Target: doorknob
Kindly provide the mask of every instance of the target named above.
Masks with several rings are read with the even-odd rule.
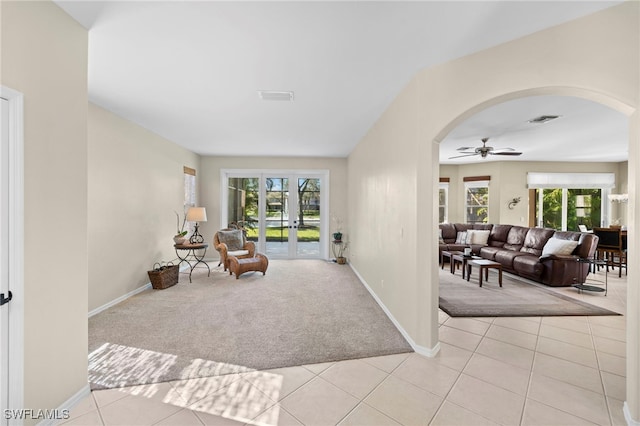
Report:
[[[6,298],[4,293],[0,293],[0,306],[5,304],[11,301],[12,299],[12,292],[10,291],[8,291],[8,298],[7,296]]]

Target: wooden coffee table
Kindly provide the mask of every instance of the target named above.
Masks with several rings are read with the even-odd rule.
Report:
[[[452,274],[455,272],[454,265],[453,256],[456,255],[463,255],[464,253],[460,251],[444,251],[440,254],[442,254],[442,258],[441,269],[444,269],[445,259],[446,258],[450,259],[449,260],[450,266],[450,271]]]
[[[497,269],[499,276],[499,284],[502,288],[502,266],[500,263],[484,259],[478,260],[471,260],[467,262],[467,274],[466,278],[469,282],[472,266],[475,265],[479,267],[479,286],[482,287],[483,281],[483,271],[484,273],[484,279],[488,281],[488,273],[489,269]]]
[[[465,279],[465,272],[468,266],[467,265],[469,261],[474,260],[482,260],[482,258],[478,256],[472,255],[466,256],[461,252],[457,252],[456,254],[452,254],[450,261],[452,262],[452,273],[455,273],[457,263],[460,263],[462,266],[462,279]]]

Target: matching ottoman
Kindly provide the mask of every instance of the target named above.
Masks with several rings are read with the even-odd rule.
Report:
[[[261,272],[265,275],[268,265],[268,258],[264,255],[260,253],[256,253],[255,257],[247,258],[237,258],[234,256],[229,256],[228,260],[229,262],[229,271],[230,275],[234,273],[236,274],[236,280],[242,274],[249,271],[256,271]]]

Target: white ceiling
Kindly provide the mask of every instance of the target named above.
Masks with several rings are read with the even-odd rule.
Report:
[[[515,1],[373,1],[285,2],[143,1],[55,1],[89,30],[89,93],[91,101],[202,155],[313,156],[346,157],[405,85],[420,69],[442,63],[617,4],[622,1]],[[573,98],[535,97],[489,108],[461,125],[441,144],[441,159],[444,164],[458,146],[480,146],[480,138],[489,136],[494,147],[509,146],[524,151],[524,155],[507,159],[524,160],[624,161],[627,156],[627,120],[620,114],[595,104]],[[295,101],[262,101],[257,90],[295,91]],[[560,114],[563,118],[532,129],[523,123],[540,114]],[[457,162],[479,161],[477,156]]]

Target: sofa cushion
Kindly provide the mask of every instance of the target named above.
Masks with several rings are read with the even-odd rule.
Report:
[[[523,275],[539,277],[543,272],[544,266],[535,255],[526,255],[514,258],[513,263],[513,269],[519,274]]]
[[[226,244],[229,251],[234,251],[243,249],[243,237],[242,230],[231,230],[227,231],[218,231],[218,238],[220,242]]]
[[[491,230],[489,239],[488,244],[495,247],[503,247],[507,240],[508,234],[513,225],[494,225]]]
[[[482,247],[479,252],[480,252],[480,256],[485,259],[495,261],[495,257],[498,252],[503,250],[503,249],[499,247],[485,246],[487,247]]]
[[[439,230],[439,244],[445,244],[445,242],[443,238],[443,232],[441,228]]]
[[[545,245],[549,239],[553,236],[556,231],[552,229],[540,228],[530,228],[527,233],[523,246],[520,251],[532,254],[536,256],[540,256]]]
[[[465,232],[469,230],[469,229],[473,229],[474,224],[460,223],[456,223],[455,226],[457,232]]]
[[[492,227],[493,229],[493,224],[479,223],[474,223],[472,229],[477,230],[486,230],[491,231]]]
[[[456,228],[454,224],[446,223],[444,223],[439,225],[439,229],[442,230],[442,234],[443,238],[446,243],[451,243],[455,242],[455,241],[457,234]]]
[[[551,255],[571,255],[575,249],[578,245],[578,241],[555,238],[555,236],[548,240],[543,249],[540,257],[543,257]]]
[[[519,226],[512,226],[507,235],[506,243],[502,246],[508,250],[519,251],[523,247],[526,236],[530,228],[523,227]]]
[[[531,256],[524,252],[508,250],[501,250],[496,253],[494,261],[501,263],[504,268],[512,270],[514,269],[513,265],[514,259],[520,256]],[[536,262],[538,259],[536,256]]]

